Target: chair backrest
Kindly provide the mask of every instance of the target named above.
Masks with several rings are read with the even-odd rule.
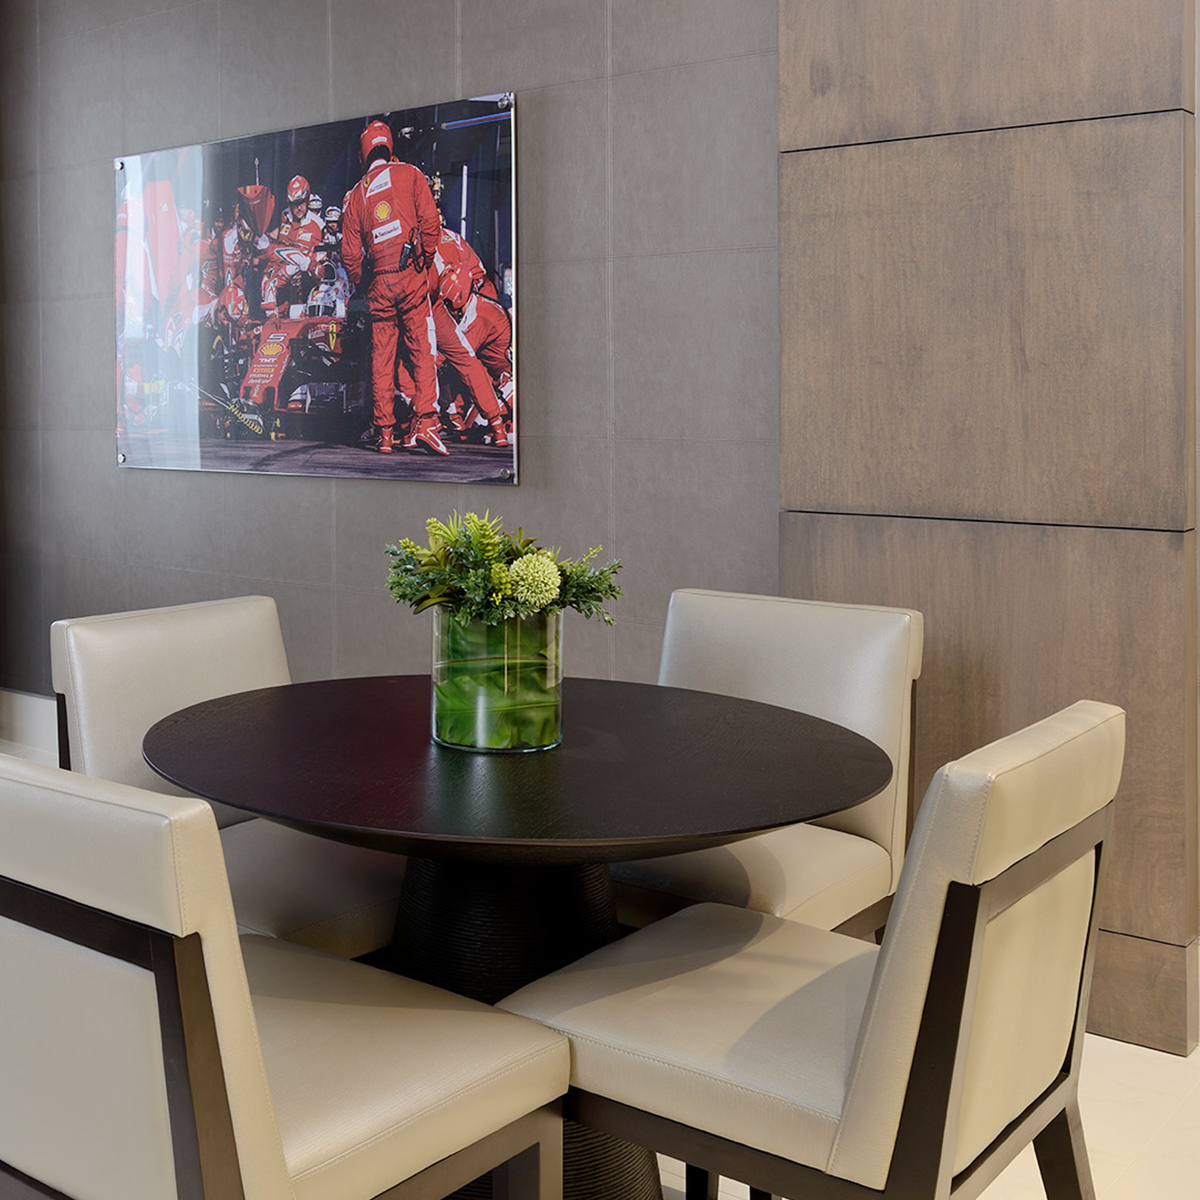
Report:
[[[52,681],[65,713],[69,759],[60,753],[60,764],[92,776],[177,795],[186,794],[154,773],[142,759],[142,740],[147,730],[161,718],[183,707],[224,695],[291,682],[275,602],[271,597],[249,596],[224,600],[55,621],[51,628]],[[243,814],[214,803],[219,827],[246,818]]]
[[[796,600],[787,598],[686,589],[672,593],[663,644],[658,684],[730,695],[802,711],[836,722],[871,739],[888,753],[894,767],[891,784],[873,800],[819,823],[869,838],[888,850],[892,857],[892,887],[897,883],[904,852],[912,739],[912,689],[921,669],[924,618],[914,610]]]
[[[1123,763],[1125,714],[1112,705],[1084,701],[940,768],[922,803],[879,956],[856,1048],[842,1119],[828,1166],[832,1173],[872,1188],[884,1187],[903,1113],[909,1112],[906,1088],[917,1088],[928,1064],[914,1065],[914,1052],[926,1007],[929,1027],[949,1027],[956,1040],[950,1061],[954,1079],[940,1099],[948,1105],[942,1170],[957,1173],[1078,1060],[1095,924],[1095,876]],[[938,994],[930,981],[936,955],[952,954],[951,920],[960,921],[967,912],[966,946],[957,979],[973,981],[959,1000]]]
[[[291,1195],[265,1077],[216,825],[205,802],[158,794],[0,755],[0,1193],[12,1169],[80,1200],[169,1200],[197,1195],[198,1164],[223,1144],[225,1163],[240,1165],[246,1195],[281,1200]],[[228,1095],[228,1111],[215,1127],[190,1106],[196,1088]]]

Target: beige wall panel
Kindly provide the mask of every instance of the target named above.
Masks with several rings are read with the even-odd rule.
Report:
[[[788,150],[1180,108],[1194,111],[1194,0],[886,0],[779,0],[780,149]]]
[[[1188,169],[1194,117],[1172,113],[784,155],[781,164],[782,507],[795,510],[894,514],[1180,530],[1194,525],[1194,402],[1190,361],[1195,319],[1186,258],[1193,239],[1193,177]]]
[[[1198,1039],[1197,1014],[1200,1009],[1197,999],[1197,942],[1184,947],[1102,932],[1098,943],[1095,972],[1088,1016],[1088,1030],[1099,1035],[1132,1042],[1184,1056],[1196,1047]]]
[[[781,590],[786,596],[915,607],[925,614],[925,655],[917,702],[916,796],[921,796],[939,765],[1085,697],[1111,702],[1128,710],[1126,755],[1103,928],[1185,946],[1197,936],[1196,776],[1196,534],[786,513],[781,515]]]

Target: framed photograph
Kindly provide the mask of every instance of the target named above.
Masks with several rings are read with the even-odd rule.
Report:
[[[115,165],[116,413],[118,463],[124,467],[394,478],[448,482],[517,483],[517,417],[515,348],[516,254],[513,95],[501,94],[118,159]]]

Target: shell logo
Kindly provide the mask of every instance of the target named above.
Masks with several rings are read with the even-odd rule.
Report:
[[[260,353],[262,357],[272,358],[284,352],[284,347],[277,343],[270,343],[260,347]]]
[[[386,201],[380,201],[376,206],[374,210],[374,214],[377,221],[381,222],[385,221],[390,217],[391,211],[390,204]]]

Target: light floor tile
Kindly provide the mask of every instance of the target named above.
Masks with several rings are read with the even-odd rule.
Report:
[[[1192,1200],[1200,1189],[1200,1159],[1194,1147],[1190,1152],[1162,1153],[1159,1147],[1151,1146],[1121,1176],[1109,1190],[1098,1194],[1104,1200]]]
[[[1044,1200],[1044,1195],[1034,1153],[1032,1147],[1027,1147],[982,1195],[988,1200],[1025,1200],[1032,1197]]]

